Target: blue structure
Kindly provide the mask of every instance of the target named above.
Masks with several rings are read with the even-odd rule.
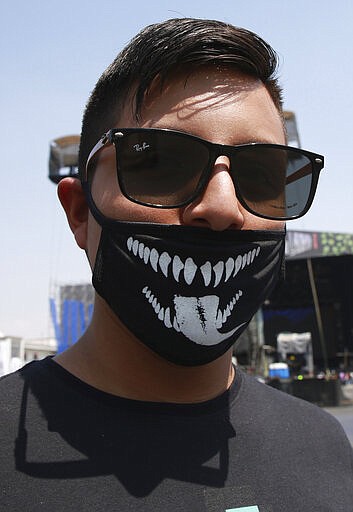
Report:
[[[77,287],[73,286],[60,288],[60,292],[61,300],[57,301],[52,297],[49,299],[50,305],[50,311],[55,333],[55,337],[57,341],[58,353],[62,352],[77,341],[86,329],[90,322],[93,311],[93,297],[87,297],[87,285],[82,286],[78,285]],[[77,297],[83,289],[85,291],[84,295],[81,299]],[[76,298],[68,298],[64,295],[76,295]],[[67,293],[69,288],[70,293]]]

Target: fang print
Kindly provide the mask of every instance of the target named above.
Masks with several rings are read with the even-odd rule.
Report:
[[[242,291],[240,289],[231,300],[224,310],[219,309],[219,298],[213,295],[199,298],[176,296],[174,298],[175,315],[172,322],[171,317],[172,315],[169,307],[162,307],[149,288],[145,286],[142,291],[148,301],[151,305],[160,321],[168,328],[172,328],[177,332],[181,332],[187,337],[196,343],[203,345],[214,345],[228,338],[244,325],[243,323],[227,333],[221,333],[217,330],[222,328],[230,315],[236,303],[242,295]]]
[[[220,297],[213,292],[221,285],[226,283],[247,267],[251,265],[260,252],[259,246],[245,252],[213,264],[209,260],[198,266],[191,256],[182,258],[178,254],[171,255],[165,251],[160,254],[156,248],[147,246],[133,237],[129,237],[126,242],[128,251],[141,260],[147,266],[162,277],[171,279],[171,286],[182,286],[184,291],[183,295],[172,290],[170,304],[163,304],[156,292],[151,290],[149,286],[144,286],[142,290],[143,295],[150,305],[159,321],[163,323],[165,327],[181,333],[187,338],[200,345],[215,345],[231,337],[234,333],[246,324],[242,323],[225,332],[226,323],[233,313],[234,307],[244,293],[239,289],[235,294],[233,286],[232,295],[225,307],[220,307]],[[201,296],[187,296],[187,290],[194,283],[196,279],[205,293]]]
[[[148,265],[156,272],[162,271],[162,274],[167,278],[173,276],[174,280],[178,283],[183,279],[187,285],[192,285],[195,277],[198,273],[202,275],[204,286],[209,287],[216,288],[221,284],[236,276],[240,270],[250,266],[258,256],[260,251],[260,247],[254,248],[243,254],[228,258],[226,261],[218,261],[213,267],[210,262],[206,261],[202,266],[198,267],[190,256],[184,261],[177,255],[170,256],[166,251],[159,254],[155,248],[151,249],[136,239],[129,237],[127,241],[127,246],[128,250],[141,259],[147,265]]]

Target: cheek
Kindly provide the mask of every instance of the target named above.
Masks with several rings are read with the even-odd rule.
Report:
[[[107,218],[124,221],[147,222],[160,223],[181,224],[181,214],[180,209],[171,210],[148,207],[137,204],[131,201],[124,196],[119,185],[116,173],[115,159],[110,150],[110,154],[107,153],[104,157],[100,159],[93,179],[91,191],[93,200],[99,211]],[[95,229],[92,227],[93,237],[96,237]]]
[[[283,231],[285,227],[285,222],[281,221],[277,221],[264,219],[253,215],[246,210],[240,205],[239,206],[241,211],[244,218],[243,230],[260,230]]]
[[[116,172],[115,157],[110,148],[109,151],[103,152],[100,158],[92,180],[91,191],[92,197],[95,204],[100,212],[107,217],[113,217],[114,211],[119,204],[120,201],[124,199],[121,192],[118,181]]]
[[[181,213],[180,209],[162,209],[149,207],[137,204],[126,198],[121,191],[115,174],[108,168],[101,168],[93,181],[92,188],[92,194],[93,200],[100,212],[107,218],[123,221],[163,223],[172,224],[181,224]]]

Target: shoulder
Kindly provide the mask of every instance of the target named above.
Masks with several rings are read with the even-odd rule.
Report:
[[[321,415],[326,417],[329,416],[325,411],[316,405],[291,395],[261,382],[253,377],[243,373],[242,375],[243,391],[249,399],[256,401],[258,406],[262,406],[265,410],[271,407],[272,412],[280,411],[282,412],[286,411],[298,414],[306,413],[315,415],[313,416]]]
[[[297,398],[257,381],[252,377],[242,374],[240,391],[237,400],[234,401],[231,414],[233,426],[241,438],[246,440],[248,446],[257,447],[258,452],[265,450],[269,453],[280,454],[283,459],[295,461],[298,466],[302,465],[317,471],[317,467],[328,468],[334,472],[340,473],[351,482],[353,470],[353,450],[341,424],[331,415],[319,407],[301,399]]]
[[[33,373],[34,367],[39,363],[36,361],[27,364],[22,368],[12,373],[0,377],[0,404],[3,404],[3,400],[8,399],[15,396],[22,391],[23,387],[26,377]]]
[[[281,433],[281,437],[291,436],[292,439],[300,439],[302,443],[311,441],[315,444],[320,442],[335,445],[340,444],[342,449],[342,442],[349,443],[341,425],[334,417],[318,406],[280,391],[258,381],[252,377],[242,374],[242,391],[241,395],[243,407],[250,409],[251,404],[251,416],[259,421],[262,417],[262,427],[266,429],[267,426]]]
[[[19,382],[23,382],[29,379],[35,378],[41,374],[46,370],[49,358],[46,358],[42,360],[35,360],[30,362],[26,364],[18,370],[14,372],[0,377],[0,391],[10,388],[15,384]]]
[[[13,373],[0,377],[0,413],[2,418],[13,414],[20,409],[24,396],[32,387],[39,386],[43,386],[43,384],[46,380],[45,370],[46,366],[46,361],[33,361],[27,364],[22,368]]]

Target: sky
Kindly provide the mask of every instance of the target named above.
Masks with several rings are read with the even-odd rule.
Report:
[[[51,336],[53,332],[49,312],[49,297],[58,285],[90,282],[90,274],[85,255],[75,244],[56,194],[56,187],[47,178],[50,140],[60,136],[80,133],[82,113],[88,97],[100,75],[130,39],[146,25],[174,17],[190,17],[218,19],[255,31],[275,48],[280,58],[280,82],[284,89],[284,108],[295,111],[302,147],[326,156],[326,164],[320,178],[317,195],[311,211],[303,218],[287,224],[288,229],[352,233],[353,195],[352,123],[353,119],[353,68],[351,64],[353,45],[353,2],[349,0],[292,0],[156,0],[128,2],[117,0],[46,0],[17,1],[2,2],[0,9],[0,116],[1,176],[0,199],[0,330],[3,334],[30,338]]]

